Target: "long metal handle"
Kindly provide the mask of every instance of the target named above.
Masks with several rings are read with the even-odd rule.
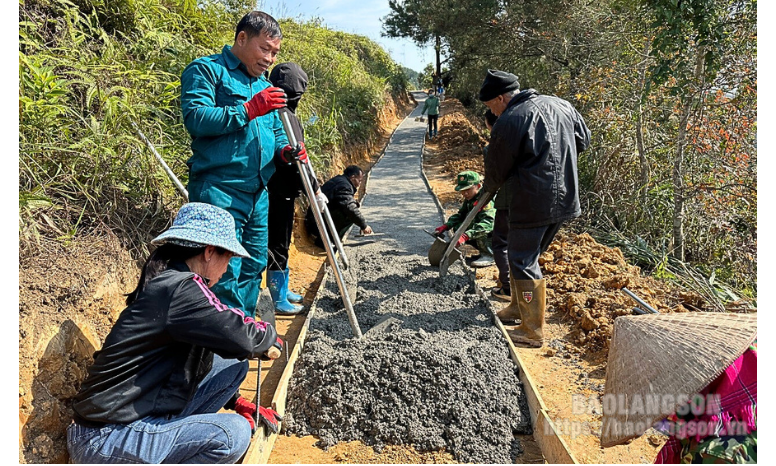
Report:
[[[146,137],[135,123],[134,121],[130,121],[130,123],[133,127],[138,135],[141,139],[151,151],[170,179],[188,203],[188,192],[171,169],[169,167],[158,152],[153,144]]]
[[[349,269],[350,265],[346,254],[337,230],[335,226],[327,205],[325,203],[322,209],[321,209],[323,217],[327,225],[330,232],[332,232],[331,236],[334,240],[336,247],[345,270]],[[315,177],[313,170],[309,163],[307,164],[302,164],[304,168],[308,168],[310,180]],[[314,197],[309,199],[313,202],[318,200]]]
[[[307,170],[302,165],[306,165],[297,159],[296,163],[300,173],[307,196],[310,201],[310,205],[326,251],[329,262],[334,272],[335,277],[348,317],[354,336],[359,339],[363,336],[358,323],[347,288],[344,281],[343,275],[338,263],[335,258],[332,246],[323,217],[309,179]],[[294,133],[290,123],[288,114],[284,112],[279,112],[289,142],[293,147],[297,147],[298,141]],[[333,236],[337,236],[337,232],[333,231]]]
[[[459,238],[463,235],[478,214],[490,201],[494,195],[494,193],[488,192],[484,192],[478,201],[478,206],[472,209],[454,234],[442,258],[440,265],[440,277],[444,277],[450,264],[449,263],[449,259],[452,252],[456,246]]]
[[[622,291],[632,299],[643,307],[651,313],[656,314],[660,313],[652,307],[650,305],[640,298],[627,288],[623,287]]]

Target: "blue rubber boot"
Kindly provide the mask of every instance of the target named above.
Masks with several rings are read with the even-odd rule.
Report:
[[[301,313],[303,310],[303,306],[295,305],[289,302],[286,296],[287,290],[287,281],[284,271],[267,271],[268,281],[268,286],[274,305],[276,315],[295,315]]]
[[[301,304],[303,301],[303,296],[293,292],[289,289],[286,293],[286,299],[291,303]],[[289,270],[287,267],[284,272],[286,284],[290,283],[289,282]]]

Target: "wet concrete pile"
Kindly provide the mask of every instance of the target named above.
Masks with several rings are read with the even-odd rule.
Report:
[[[357,264],[358,298],[355,307],[364,336],[362,340],[354,340],[333,277],[321,289],[316,311],[302,356],[298,362],[290,386],[285,427],[288,433],[318,436],[324,448],[341,441],[360,440],[379,449],[388,444],[414,446],[417,450],[431,451],[447,449],[461,462],[494,463],[511,463],[520,452],[520,445],[513,435],[530,433],[527,403],[503,338],[492,322],[492,315],[483,300],[475,295],[473,287],[458,263],[453,266],[444,281],[440,281],[438,269],[430,267],[424,257],[393,247],[388,236],[368,241],[356,248],[347,248],[353,264]],[[388,316],[399,320],[393,324],[368,331]]]

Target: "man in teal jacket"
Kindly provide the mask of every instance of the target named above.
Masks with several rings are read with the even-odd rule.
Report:
[[[233,258],[227,271],[213,290],[225,305],[241,309],[248,315],[255,315],[262,273],[267,263],[267,238],[268,196],[266,186],[275,169],[273,158],[278,157],[288,163],[295,159],[306,161],[307,155],[303,145],[297,148],[290,148],[276,111],[287,104],[283,90],[272,86],[263,75],[275,61],[283,36],[276,20],[264,12],[254,11],[245,15],[237,25],[234,45],[223,46],[222,53],[196,59],[186,67],[181,78],[181,105],[184,124],[192,139],[192,156],[187,163],[189,167],[189,201],[212,204],[225,209],[234,217],[237,237],[252,258]]]

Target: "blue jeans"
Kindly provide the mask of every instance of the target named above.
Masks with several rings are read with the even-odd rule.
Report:
[[[262,273],[266,267],[268,254],[268,219],[269,199],[267,190],[263,189],[255,193],[241,191],[226,185],[206,181],[202,182],[190,182],[188,188],[190,201],[208,203],[225,209],[235,218],[236,238],[252,257],[248,258],[235,257],[231,259],[227,270],[212,290],[221,301],[229,307],[241,309],[247,316],[255,316],[261,282]]]
[[[214,355],[213,368],[199,385],[193,398],[180,415],[148,416],[127,424],[109,424],[102,427],[88,427],[74,423],[67,428],[68,449],[72,463],[236,463],[247,450],[251,439],[251,430],[248,420],[238,414],[226,413],[217,413],[237,391],[248,371],[248,361],[226,360]]]

